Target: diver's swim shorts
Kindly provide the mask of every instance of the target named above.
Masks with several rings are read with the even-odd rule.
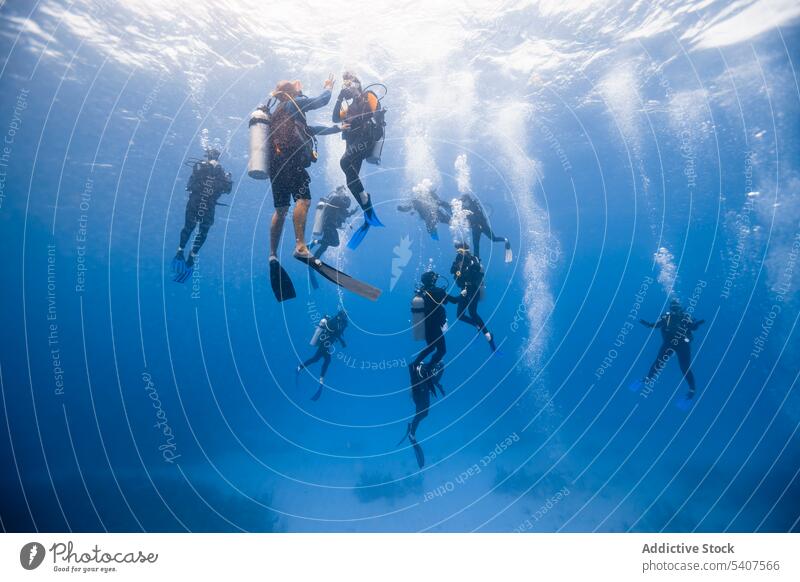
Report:
[[[277,168],[271,177],[274,206],[278,208],[289,206],[292,199],[296,201],[302,199],[311,200],[310,187],[310,176],[305,168],[288,164],[277,165],[276,163]]]

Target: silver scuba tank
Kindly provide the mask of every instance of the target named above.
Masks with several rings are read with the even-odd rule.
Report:
[[[370,153],[365,160],[367,162],[371,164],[377,165],[381,165],[381,157],[384,141],[384,137],[382,137],[376,141]]]
[[[422,296],[417,294],[412,298],[411,305],[411,319],[413,339],[417,341],[425,341],[425,317],[424,300]]]
[[[371,164],[377,165],[381,165],[381,158],[385,137],[385,123],[383,119],[386,110],[380,110],[375,112],[375,121],[381,128],[381,137],[376,141],[368,155],[365,159],[365,161]]]
[[[269,178],[270,155],[269,140],[269,115],[261,109],[256,109],[251,114],[249,125],[249,150],[248,175],[252,178],[258,180],[265,180]]]
[[[326,209],[330,206],[326,200],[321,199],[316,206],[315,216],[312,231],[312,238],[317,239],[323,235],[324,224],[324,220]]]
[[[317,345],[322,334],[325,328],[327,321],[324,317],[320,321],[311,338],[310,343],[311,346],[315,346]]]

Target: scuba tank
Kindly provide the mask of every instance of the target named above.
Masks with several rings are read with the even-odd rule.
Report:
[[[373,131],[377,138],[370,151],[365,159],[366,162],[371,164],[380,165],[382,152],[385,138],[385,127],[386,125],[384,117],[386,112],[380,105],[381,100],[385,97],[388,92],[387,87],[381,83],[374,83],[364,88],[364,92],[372,96],[374,100],[374,105],[372,119]],[[371,90],[375,86],[383,89],[383,95],[379,97],[375,92]]]
[[[260,108],[252,111],[249,123],[249,151],[248,174],[251,178],[258,180],[266,180],[269,176],[270,158],[269,135],[269,129],[270,115]]]
[[[315,346],[318,344],[320,337],[325,329],[326,327],[327,321],[326,317],[320,320],[320,321],[310,341],[310,346]]]
[[[424,299],[418,291],[411,300],[411,318],[413,339],[417,341],[425,341],[425,304]]]
[[[368,163],[376,165],[380,165],[383,146],[385,138],[385,123],[384,118],[385,110],[378,110],[373,113],[375,126],[374,131],[380,131],[380,137],[375,142],[371,150],[365,160]]]
[[[324,228],[326,210],[330,205],[325,199],[321,199],[316,206],[315,216],[312,231],[312,238],[315,239],[322,237]]]

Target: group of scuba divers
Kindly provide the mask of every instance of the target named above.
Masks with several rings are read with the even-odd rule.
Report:
[[[324,81],[322,93],[315,97],[305,96],[300,81],[279,81],[266,104],[259,106],[250,116],[248,176],[256,180],[270,180],[275,210],[271,220],[269,267],[271,288],[278,302],[296,298],[295,287],[277,257],[283,227],[292,201],[294,205],[292,217],[295,239],[293,257],[307,266],[312,288],[319,288],[315,274],[345,289],[375,302],[382,291],[327,264],[321,258],[327,249],[339,247],[339,231],[358,208],[351,210],[349,192],[363,212],[364,222],[352,235],[346,246],[353,251],[360,245],[371,227],[383,227],[359,176],[363,163],[380,164],[386,125],[382,101],[387,89],[380,82],[364,87],[352,72],[343,73],[343,87],[335,101],[331,126],[309,125],[305,114],[329,104],[335,82],[332,74]],[[444,368],[442,360],[446,353],[445,333],[447,322],[445,304],[457,305],[457,320],[475,327],[485,337],[492,353],[497,353],[496,341],[477,311],[484,291],[484,271],[479,257],[481,236],[505,244],[505,263],[513,262],[510,240],[495,235],[479,201],[468,192],[452,203],[440,199],[433,188],[420,188],[412,200],[397,207],[399,211],[418,214],[433,240],[438,240],[437,225],[452,223],[455,203],[472,235],[472,250],[465,240],[456,241],[456,255],[449,272],[461,293],[452,296],[440,282],[444,278],[431,269],[423,273],[410,305],[414,339],[426,342],[409,366],[411,393],[416,411],[401,442],[410,441],[419,467],[424,466],[424,455],[416,437],[417,427],[427,415],[432,395],[444,394],[441,383]],[[172,263],[175,282],[184,283],[193,274],[199,252],[208,235],[221,194],[231,193],[232,179],[219,162],[220,151],[208,147],[205,160],[192,160],[193,171],[185,188],[189,193],[179,245]],[[644,325],[661,330],[664,342],[646,377],[634,385],[634,390],[655,380],[669,357],[675,353],[690,389],[687,399],[691,399],[695,391],[689,344],[692,334],[703,321],[694,321],[675,301],[656,324],[641,320]],[[347,182],[317,203],[311,241],[306,244],[305,231],[311,202],[309,166],[317,160],[316,136],[341,133],[346,145],[340,164]],[[318,389],[311,399],[317,401],[323,392],[325,375],[331,361],[331,347],[336,341],[346,346],[343,335],[349,321],[345,311],[321,318],[310,343],[317,348],[311,357],[297,366],[296,374],[322,359]],[[187,256],[186,247],[194,230],[198,229]],[[373,89],[383,89],[381,97]]]

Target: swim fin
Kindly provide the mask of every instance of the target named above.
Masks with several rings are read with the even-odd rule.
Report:
[[[295,298],[296,294],[293,284],[290,278],[279,262],[275,257],[269,260],[270,274],[270,281],[273,292],[277,301],[280,302]]]
[[[676,407],[680,410],[686,412],[692,407],[693,403],[693,399],[685,398],[687,397],[683,397],[678,399],[676,403]]]
[[[423,467],[425,462],[424,453],[421,447],[418,443],[415,437],[411,432],[411,426],[410,422],[407,426],[406,432],[397,444],[397,446],[401,445],[406,439],[411,443],[419,468]]]
[[[504,262],[507,263],[511,263],[513,260],[513,253],[511,247],[511,246],[508,240],[506,240],[505,245],[505,253]]]
[[[323,385],[324,384],[320,383],[318,389],[315,393],[311,398],[312,401],[318,401],[321,396],[323,389]]]
[[[365,221],[363,225],[356,230],[348,242],[347,247],[352,250],[355,250],[361,243],[364,239],[371,225]]]
[[[414,435],[409,433],[408,438],[412,445],[418,466],[421,470],[425,463],[424,453],[421,447],[418,443]]]
[[[178,251],[172,262],[172,268],[175,274],[173,281],[179,283],[183,283],[190,277],[193,272],[193,261],[191,255],[189,261],[186,260],[182,251]]]
[[[431,238],[436,241],[439,241],[439,235],[437,230],[434,230],[430,232],[430,234]]]
[[[365,220],[370,226],[383,227],[385,226],[380,220],[377,216],[374,209],[370,203],[369,207],[364,210]]]
[[[295,253],[294,257],[325,278],[343,288],[369,300],[376,301],[381,294],[381,290],[362,281],[356,279],[336,269],[311,255],[303,255]]]

